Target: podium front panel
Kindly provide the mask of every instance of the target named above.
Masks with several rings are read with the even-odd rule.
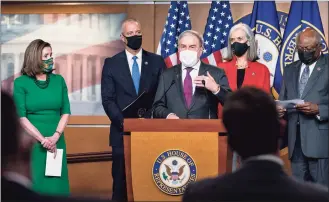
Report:
[[[182,195],[189,183],[195,181],[208,177],[213,177],[218,175],[218,133],[210,132],[131,132],[131,169],[132,191],[134,201],[177,201],[181,200]]]

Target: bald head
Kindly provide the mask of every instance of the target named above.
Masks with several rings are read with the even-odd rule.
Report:
[[[296,39],[297,45],[299,47],[307,48],[311,48],[311,49],[321,45],[321,37],[319,33],[315,30],[311,28],[306,28],[306,29],[299,33]]]
[[[311,28],[307,28],[301,32],[297,35],[296,41],[297,45],[298,55],[301,62],[307,65],[311,65],[312,64],[318,60],[321,54],[321,37],[319,33],[315,30]]]

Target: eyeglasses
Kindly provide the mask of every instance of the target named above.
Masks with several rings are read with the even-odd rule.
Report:
[[[317,48],[321,45],[319,44],[317,45],[315,46],[317,47],[311,48],[297,46],[297,49],[304,52],[312,52],[317,50]]]

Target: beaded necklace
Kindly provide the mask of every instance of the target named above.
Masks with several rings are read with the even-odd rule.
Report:
[[[34,81],[37,86],[42,89],[44,89],[48,87],[50,81],[50,77],[49,74],[47,74],[46,81],[41,81],[36,79],[36,77],[34,77]]]

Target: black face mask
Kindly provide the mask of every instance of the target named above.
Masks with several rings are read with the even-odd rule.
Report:
[[[127,46],[132,49],[135,50],[137,50],[141,47],[142,43],[142,35],[136,35],[128,37],[124,36],[127,40]]]
[[[318,58],[315,54],[316,52],[316,50],[309,52],[305,52],[301,50],[298,50],[298,55],[301,62],[307,65],[310,65],[314,63]]]
[[[232,49],[235,56],[236,55],[238,57],[240,57],[246,53],[246,52],[249,48],[249,45],[248,47],[247,42],[245,43],[234,42],[231,46]]]

